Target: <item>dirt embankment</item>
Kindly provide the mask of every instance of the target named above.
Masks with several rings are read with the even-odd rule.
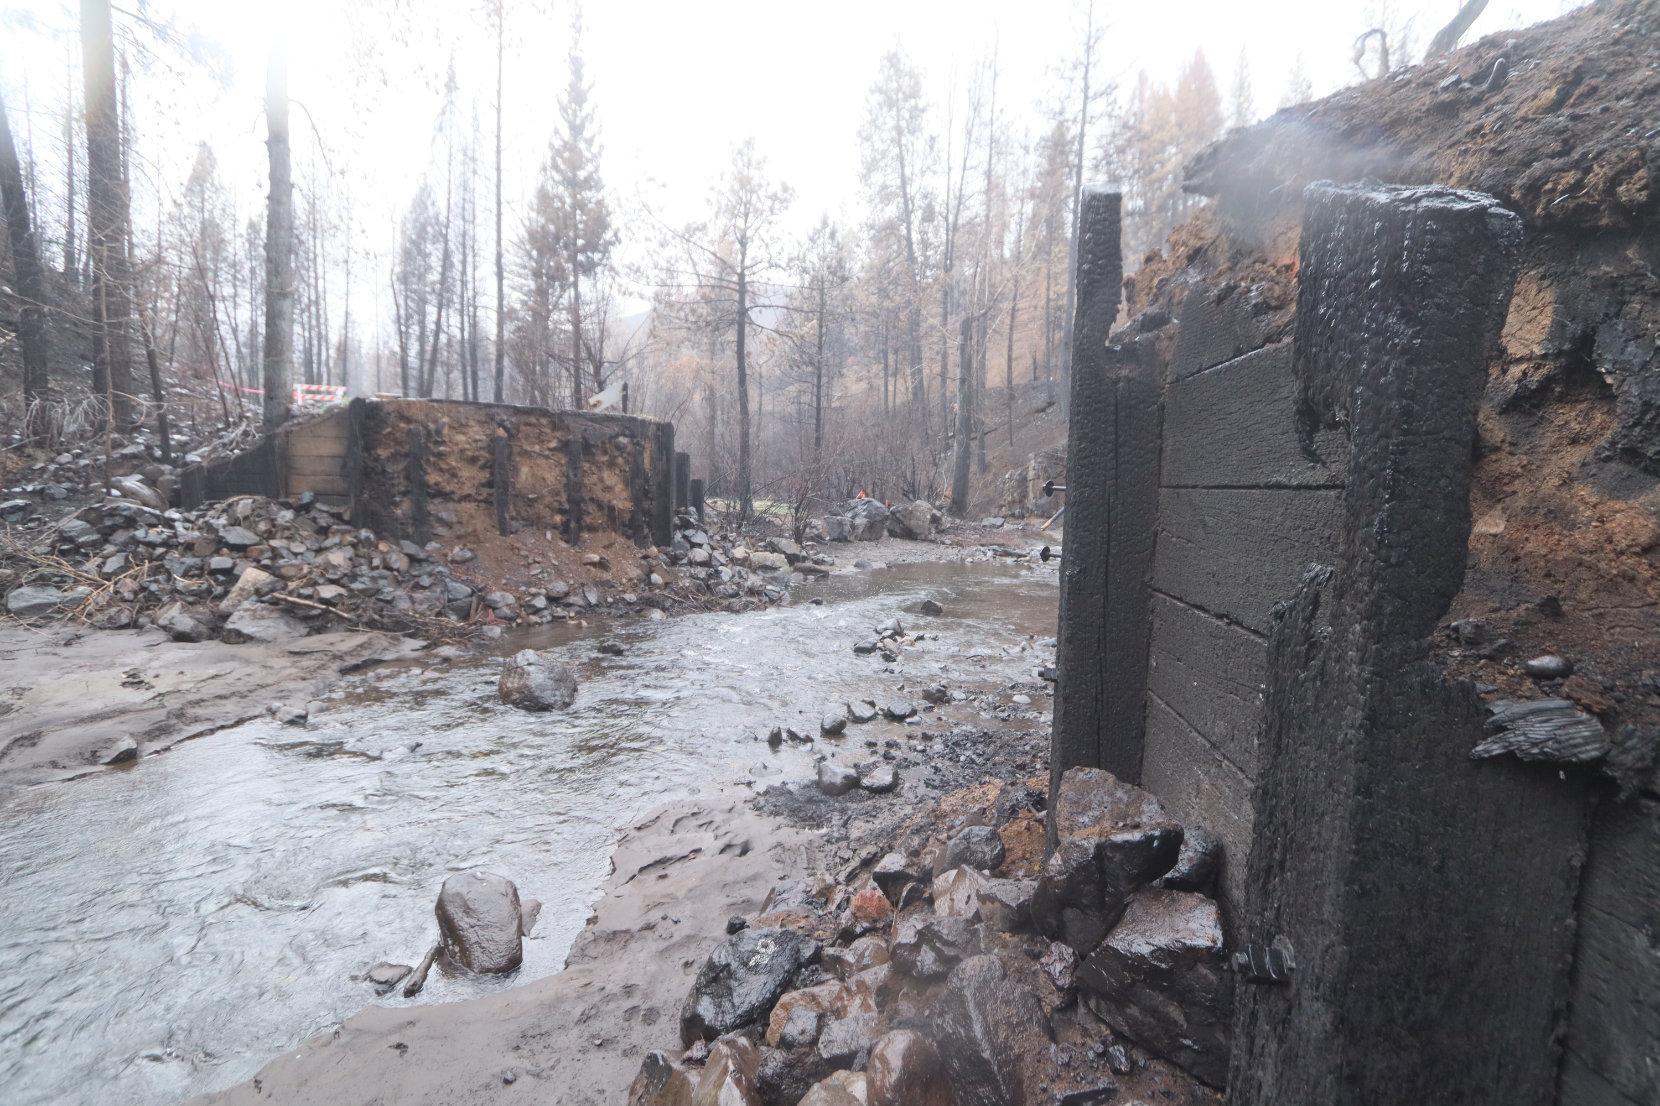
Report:
[[[1132,328],[1172,341],[1170,322],[1189,293],[1238,300],[1265,341],[1288,337],[1295,306],[1296,252],[1303,188],[1315,179],[1447,184],[1491,193],[1522,216],[1526,235],[1521,271],[1483,403],[1472,507],[1474,522],[1464,589],[1445,620],[1439,644],[1451,670],[1510,698],[1560,694],[1600,718],[1615,743],[1609,766],[1626,788],[1647,782],[1660,741],[1660,671],[1652,644],[1660,638],[1660,238],[1660,72],[1653,63],[1660,36],[1660,4],[1652,0],[1600,0],[1561,19],[1482,40],[1445,58],[1339,92],[1229,135],[1188,166],[1187,189],[1215,199],[1126,283]],[[1568,678],[1535,679],[1524,672],[1526,659],[1562,654],[1574,669]]]

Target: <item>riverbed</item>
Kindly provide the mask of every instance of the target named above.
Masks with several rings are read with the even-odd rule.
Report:
[[[853,728],[843,741],[770,749],[763,736],[778,723],[814,730],[824,709],[936,675],[987,694],[1034,673],[1033,639],[1053,635],[1056,589],[1053,565],[953,553],[949,558],[850,570],[797,589],[789,605],[737,615],[710,614],[596,627],[549,627],[501,644],[551,649],[579,669],[583,689],[572,711],[528,716],[496,700],[497,657],[418,658],[353,677],[331,694],[303,728],[263,720],[235,726],[123,768],[18,791],[0,800],[0,868],[9,879],[0,914],[0,1082],[7,1102],[163,1103],[244,1080],[266,1060],[370,1005],[427,1004],[475,997],[558,973],[606,878],[618,829],[666,802],[736,784],[758,788],[808,778],[818,747],[855,759],[865,741],[904,731],[893,722]],[[378,995],[357,977],[379,959],[413,963],[433,940],[432,902],[446,874],[474,866],[504,873],[545,906],[519,972],[493,980],[434,976],[418,999]],[[850,647],[893,614],[930,636],[896,673]],[[927,597],[945,607],[940,617],[909,614]],[[599,638],[621,643],[622,656],[597,655]]]

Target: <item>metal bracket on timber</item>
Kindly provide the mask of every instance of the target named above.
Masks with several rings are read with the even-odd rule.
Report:
[[[1591,789],[1548,766],[1469,759],[1483,736],[1487,713],[1470,683],[1445,677],[1431,654],[1431,636],[1463,583],[1469,537],[1473,447],[1487,367],[1517,271],[1522,224],[1489,196],[1440,188],[1343,187],[1316,183],[1305,193],[1294,355],[1300,403],[1310,428],[1341,428],[1351,448],[1335,565],[1310,574],[1272,627],[1243,925],[1246,950],[1282,942],[1303,954],[1284,985],[1238,988],[1228,1094],[1229,1106],[1364,1102],[1372,1106],[1410,1106],[1430,1102],[1546,1106],[1553,1102],[1572,951],[1572,919],[1588,825]]]

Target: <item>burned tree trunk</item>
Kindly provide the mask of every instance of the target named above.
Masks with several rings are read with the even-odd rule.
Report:
[[[48,431],[45,404],[49,396],[46,321],[46,288],[27,197],[24,193],[19,160],[4,101],[0,97],[0,199],[3,203],[14,266],[16,288],[20,301],[17,333],[23,368],[22,388],[24,405],[23,433],[26,439],[42,436]]]
[[[115,81],[111,11],[109,0],[82,0],[81,13],[87,152],[88,222],[91,267],[91,301],[94,320],[94,388],[105,398],[107,418],[117,429],[132,426],[130,323],[131,319],[130,276],[125,248],[130,209],[120,164],[120,130]]]
[[[953,474],[951,504],[952,513],[960,517],[966,516],[968,510],[970,455],[974,424],[974,392],[972,370],[973,325],[971,315],[963,315],[960,326],[957,383],[958,399],[953,457]]]
[[[264,424],[267,430],[274,429],[290,416],[289,385],[292,358],[294,298],[293,203],[290,159],[285,55],[274,53],[269,62],[266,105],[268,130],[269,184],[266,230],[265,349],[263,362]]]

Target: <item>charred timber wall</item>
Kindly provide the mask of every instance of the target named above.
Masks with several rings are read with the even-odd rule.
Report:
[[[1587,924],[1574,971],[1578,898],[1596,785],[1584,772],[1469,756],[1487,733],[1487,711],[1472,682],[1448,676],[1430,640],[1464,582],[1478,405],[1517,269],[1521,222],[1486,195],[1435,188],[1349,188],[1316,184],[1306,196],[1295,337],[1276,342],[1241,297],[1190,290],[1174,343],[1129,327],[1110,346],[1079,322],[1073,393],[1053,767],[1102,765],[1152,790],[1183,823],[1207,827],[1225,843],[1221,893],[1230,944],[1237,951],[1281,950],[1292,965],[1288,980],[1247,980],[1238,988],[1230,1103],[1622,1103],[1600,1090],[1606,1069],[1640,1082],[1646,1053],[1609,1055],[1583,1027],[1588,1017],[1633,1048],[1660,1003],[1620,970],[1642,959],[1632,942],[1652,921],[1660,870],[1635,891],[1594,867],[1585,897],[1611,901],[1615,924]],[[1080,267],[1092,248],[1117,250],[1116,203],[1088,198]],[[1637,865],[1660,851],[1660,835],[1639,810],[1619,840]],[[1574,1027],[1564,1017],[1574,987]]]
[[[354,523],[388,536],[424,543],[434,536],[434,522],[448,520],[504,535],[535,528],[577,544],[586,531],[605,530],[655,544],[669,543],[675,498],[673,425],[638,416],[545,410],[540,408],[432,400],[359,400],[339,410],[284,426],[242,454],[185,470],[180,494],[186,507],[243,493],[285,499],[306,492],[349,506]]]

